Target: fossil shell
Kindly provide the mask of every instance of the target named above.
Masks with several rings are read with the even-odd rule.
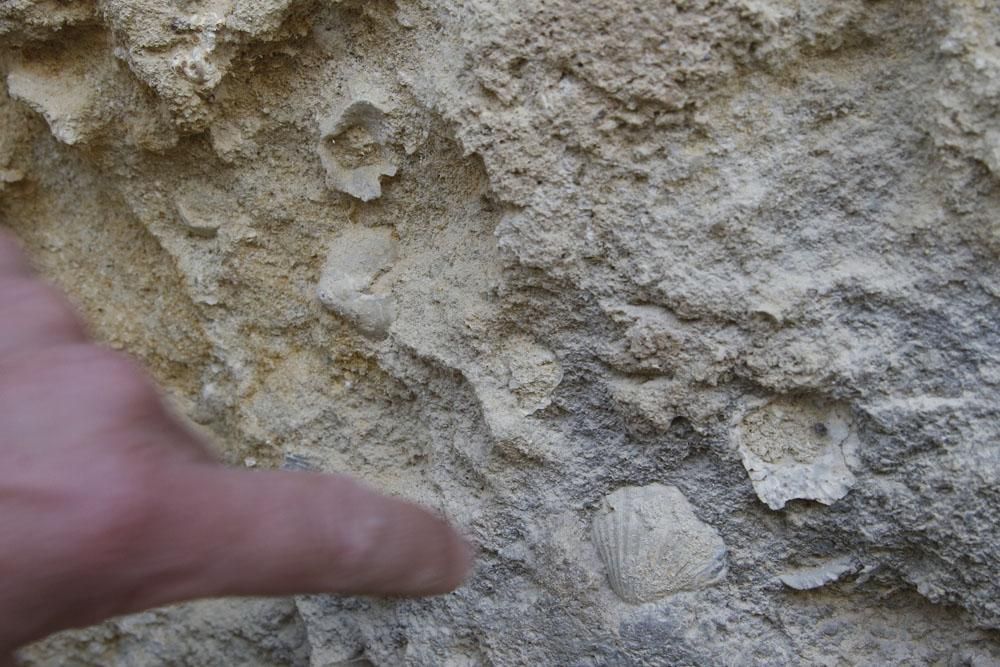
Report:
[[[610,586],[623,600],[635,603],[652,601],[679,591],[700,589],[719,581],[726,572],[726,547],[718,532],[695,515],[689,502],[676,487],[653,484],[642,487],[623,487],[605,497],[593,522],[593,539],[607,572]]]
[[[371,102],[361,100],[353,103],[341,113],[325,120],[322,124],[318,153],[327,175],[327,184],[329,188],[346,193],[366,202],[379,198],[382,193],[380,180],[384,176],[393,176],[398,172],[393,153],[387,146],[387,126],[384,111]]]
[[[859,563],[852,557],[848,556],[830,560],[818,566],[802,568],[781,574],[778,578],[784,585],[797,590],[809,590],[819,588],[827,584],[835,582],[847,574],[856,573],[859,569]]]
[[[791,499],[808,499],[829,505],[844,497],[856,481],[850,467],[857,465],[858,442],[849,406],[843,403],[829,402],[816,397],[780,397],[745,416],[735,430],[734,439],[757,496],[772,509],[779,510]]]
[[[378,228],[352,227],[344,231],[332,244],[317,287],[317,294],[321,303],[327,308],[355,324],[366,334],[378,337],[385,337],[396,316],[395,301],[391,294],[373,292],[372,287],[378,276],[392,267],[398,256],[398,244],[393,237],[392,230],[384,227]]]

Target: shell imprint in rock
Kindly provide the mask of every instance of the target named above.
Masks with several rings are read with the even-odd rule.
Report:
[[[394,239],[392,230],[385,227],[373,228],[349,227],[331,245],[317,288],[317,295],[324,306],[358,326],[367,335],[384,338],[396,317],[395,301],[391,294],[372,291],[377,278],[384,272],[389,270],[398,258],[398,242]]]
[[[382,193],[380,179],[384,176],[396,176],[397,169],[392,152],[386,146],[388,130],[383,110],[370,102],[361,100],[353,103],[341,113],[322,122],[318,153],[327,175],[327,184],[329,188],[346,193],[366,202],[379,198]]]
[[[686,498],[676,487],[653,484],[641,487],[623,487],[605,497],[593,521],[593,538],[601,559],[606,567],[611,588],[624,600],[632,603],[649,602],[680,591],[700,589],[719,581],[726,573],[726,547],[720,535],[714,528],[698,519]]]
[[[802,591],[815,589],[837,581],[845,575],[856,572],[861,568],[858,562],[852,555],[829,560],[817,566],[800,568],[779,575],[778,579],[788,587]]]
[[[846,496],[856,479],[850,468],[859,465],[857,454],[859,443],[854,427],[850,407],[845,403],[826,401],[819,397],[791,396],[778,398],[745,416],[735,430],[734,439],[755,491],[759,498],[774,510],[782,509],[790,499],[814,500],[829,505]]]

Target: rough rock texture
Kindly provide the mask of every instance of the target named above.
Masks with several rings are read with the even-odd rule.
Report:
[[[201,603],[153,612],[54,638],[24,651],[28,665],[487,665],[998,664],[1000,647],[1000,8],[994,0],[545,0],[539,1],[321,0],[10,0],[0,5],[0,224],[15,229],[44,271],[72,295],[102,339],[137,356],[234,464],[346,471],[445,513],[474,539],[481,553],[475,575],[461,591],[438,599],[402,601],[329,598]],[[590,529],[604,499],[621,488],[675,486],[696,520],[716,531],[726,546],[727,573],[714,584],[638,604],[621,599],[611,588]],[[755,494],[757,460],[767,463],[770,507]]]

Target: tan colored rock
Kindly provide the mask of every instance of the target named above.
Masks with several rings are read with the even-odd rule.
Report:
[[[955,0],[454,1],[168,0],[18,1],[0,4],[0,223],[21,237],[39,267],[77,302],[100,338],[137,356],[233,465],[351,473],[387,491],[425,503],[454,521],[478,547],[479,563],[471,582],[454,594],[417,602],[314,597],[268,603],[232,601],[158,611],[61,636],[28,651],[31,664],[333,664],[344,660],[377,665],[988,664],[1000,662],[1000,532],[996,443],[1000,441],[1000,187],[996,161],[998,67],[996,3]],[[640,511],[660,542],[685,526],[727,550],[728,575],[712,584],[648,567],[630,605],[610,588],[592,530],[602,497],[625,487],[689,499],[687,511]],[[864,568],[853,577],[838,559],[847,554]]]

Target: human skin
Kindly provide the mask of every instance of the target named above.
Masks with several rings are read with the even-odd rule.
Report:
[[[166,408],[150,378],[128,357],[89,341],[80,320],[61,293],[34,276],[15,242],[0,229],[0,666],[16,647],[62,629],[93,624],[107,618],[173,602],[205,597],[331,593],[415,596],[444,593],[461,584],[471,564],[468,546],[445,522],[413,504],[382,496],[345,477],[295,472],[231,470],[215,461],[207,446]]]

